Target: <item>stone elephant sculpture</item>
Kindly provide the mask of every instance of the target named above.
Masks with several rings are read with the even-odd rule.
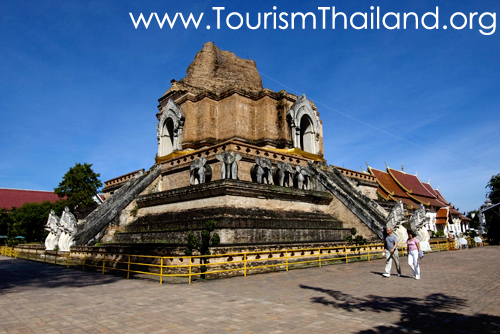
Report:
[[[230,151],[227,151],[216,155],[217,160],[222,161],[221,174],[221,179],[231,179],[238,180],[238,167],[237,162],[241,160],[242,158],[241,154],[237,153],[236,154]]]
[[[292,166],[288,163],[284,162],[277,162],[277,167],[273,170],[274,182],[275,185],[290,187],[290,178],[294,179],[293,178],[294,170]]]
[[[296,171],[294,181],[294,186],[298,188],[299,189],[309,190],[310,188],[310,183],[311,173],[308,168],[300,166],[296,166]]]
[[[260,157],[255,158],[256,163],[252,166],[250,170],[252,181],[261,184],[265,182],[269,185],[272,181],[272,164],[270,160],[266,158]]]
[[[190,184],[193,185],[205,183],[210,182],[212,174],[212,169],[210,165],[206,165],[206,158],[198,158],[191,163],[190,168]]]

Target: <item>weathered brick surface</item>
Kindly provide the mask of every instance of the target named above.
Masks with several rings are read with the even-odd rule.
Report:
[[[21,260],[0,257],[0,333],[202,333],[466,333],[500,333],[500,268],[497,264],[500,248],[491,246],[483,248],[427,254],[422,261],[422,280],[411,279],[408,265],[403,264],[403,277],[382,278],[384,264],[382,260],[344,265],[339,265],[200,282],[192,284],[160,284],[156,281],[134,279],[128,280],[98,273],[91,273]]]

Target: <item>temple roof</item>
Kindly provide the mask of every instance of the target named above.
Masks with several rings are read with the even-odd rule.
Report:
[[[450,208],[446,207],[438,210],[436,216],[436,224],[444,224],[448,223],[449,209]]]
[[[400,200],[410,209],[416,209],[420,203],[427,207],[433,207],[439,212],[439,216],[438,224],[443,224],[447,222],[449,215],[457,215],[461,216],[460,212],[450,205],[437,189],[433,189],[429,183],[422,183],[417,176],[393,169],[388,167],[386,172],[368,166],[368,171],[375,177],[378,184],[378,192],[384,199],[396,201]]]
[[[411,209],[415,209],[418,207],[419,203],[411,198],[394,180],[389,174],[383,171],[369,167],[368,166],[368,171],[375,177],[378,184],[378,192],[384,199],[397,201],[400,200]]]
[[[411,194],[422,196],[424,197],[435,198],[435,195],[429,192],[425,186],[421,183],[417,176],[393,169],[387,167],[387,171],[402,188],[407,192]]]
[[[431,185],[428,183],[422,183],[426,188],[429,192],[433,194],[438,202],[441,203],[442,206],[447,206],[450,204],[440,196],[437,190],[433,189]]]
[[[446,203],[446,205],[450,205],[450,202],[449,202],[445,199],[444,198],[438,189],[434,189],[434,190],[437,195],[439,200],[442,202]]]
[[[31,190],[14,189],[0,188],[0,208],[4,208],[8,210],[12,209],[13,207],[17,208],[21,207],[24,203],[41,203],[47,200],[53,202],[59,200],[59,197],[51,191]]]
[[[381,188],[391,195],[397,197],[410,198],[406,193],[395,181],[388,173],[369,167],[368,170],[377,178],[377,182]]]

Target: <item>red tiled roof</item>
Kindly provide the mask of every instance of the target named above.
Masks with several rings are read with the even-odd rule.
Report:
[[[388,171],[402,188],[407,191],[414,195],[417,195],[426,197],[435,198],[436,196],[428,191],[426,187],[421,183],[417,176],[409,174],[389,168],[387,168]]]
[[[437,199],[435,198],[425,197],[411,194],[411,197],[422,203],[427,206],[430,205],[430,206],[434,206],[439,208],[447,205],[444,204]]]
[[[33,202],[40,203],[48,200],[52,202],[59,200],[59,197],[50,191],[30,190],[12,189],[0,188],[0,208],[4,208],[8,210],[12,209],[14,207],[21,207],[24,203],[28,203]]]
[[[448,221],[449,208],[447,206],[446,208],[442,208],[437,211],[436,216],[436,224],[446,224]]]
[[[397,198],[396,196],[396,200],[402,199],[400,200],[405,204],[411,209],[417,209],[419,207],[419,203],[411,199],[407,198]]]
[[[471,219],[465,216],[461,215],[458,217],[463,221],[471,221]]]
[[[409,198],[405,192],[394,180],[388,173],[369,167],[369,172],[377,178],[377,183],[379,184],[379,188],[384,188],[385,192],[389,192],[391,195],[403,198]]]
[[[447,202],[439,196],[438,192],[436,192],[429,183],[422,183],[427,190],[434,195],[437,200],[437,201],[441,203],[441,206],[447,206],[450,204]]]
[[[447,223],[449,214],[457,215],[461,215],[455,208],[451,207],[448,201],[446,201],[439,191],[435,189],[428,183],[422,183],[415,174],[413,175],[387,167],[387,172],[375,169],[368,166],[368,170],[372,175],[376,177],[378,185],[378,191],[381,196],[388,200],[392,200],[396,201],[400,200],[410,209],[416,209],[421,203],[427,206],[432,206],[439,210],[444,209],[441,213],[442,217],[438,217],[438,224],[442,224]]]
[[[449,202],[447,201],[446,200],[439,191],[440,190],[434,189],[434,192],[438,195],[438,199],[442,202],[445,202],[447,206],[448,204],[449,206]]]

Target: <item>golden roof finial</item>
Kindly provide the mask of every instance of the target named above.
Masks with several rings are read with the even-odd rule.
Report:
[[[402,161],[401,164],[401,169],[404,173],[404,166]]]

